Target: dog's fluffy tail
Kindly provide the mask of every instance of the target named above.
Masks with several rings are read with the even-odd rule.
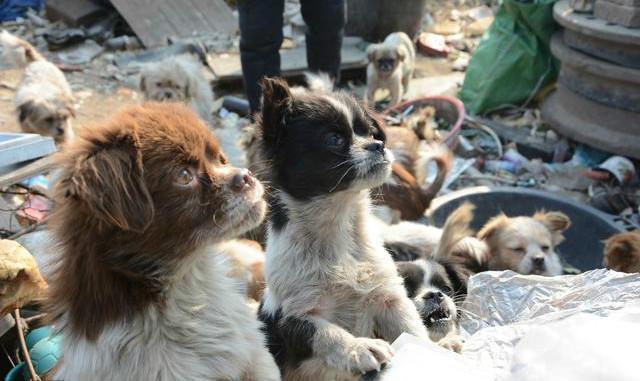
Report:
[[[431,144],[425,149],[421,149],[420,155],[415,165],[416,179],[423,190],[424,196],[433,199],[441,189],[451,169],[453,160],[453,156],[449,148],[442,144]],[[433,161],[437,166],[437,174],[435,180],[428,186],[425,185],[428,172],[428,164]]]
[[[5,30],[1,30],[0,33],[0,56],[2,57],[2,61],[6,62],[18,67],[23,67],[32,62],[44,59],[31,44],[25,40],[21,39]]]
[[[442,234],[434,256],[437,259],[448,260],[457,244],[465,238],[473,235],[473,231],[469,226],[473,218],[473,211],[476,207],[470,203],[465,202],[454,211],[447,219],[443,228]]]
[[[304,74],[308,89],[311,91],[316,92],[330,93],[333,89],[334,84],[332,80],[328,74],[323,72],[316,73],[306,72]]]

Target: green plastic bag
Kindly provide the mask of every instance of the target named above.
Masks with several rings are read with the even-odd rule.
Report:
[[[462,88],[459,95],[469,112],[473,114],[483,113],[512,105],[523,105],[529,102],[541,88],[558,77],[559,64],[550,51],[549,44],[551,36],[559,28],[553,19],[552,10],[555,0],[503,0],[491,26],[482,38],[469,63]]]

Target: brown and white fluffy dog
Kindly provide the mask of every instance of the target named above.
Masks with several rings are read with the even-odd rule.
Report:
[[[606,267],[617,271],[631,273],[640,272],[640,230],[633,231],[616,234],[605,241],[604,256],[604,262]]]
[[[452,165],[453,155],[446,146],[437,144],[429,144],[420,140],[414,131],[405,127],[386,127],[385,132],[387,137],[388,147],[393,153],[396,160],[393,164],[391,177],[380,187],[373,192],[374,196],[381,195],[373,198],[377,205],[383,205],[391,209],[390,217],[383,218],[389,223],[396,222],[400,219],[405,220],[416,220],[423,216],[425,212],[444,184]],[[432,184],[427,184],[426,180],[428,172],[428,166],[431,161],[435,162],[437,167],[437,175]]]
[[[382,43],[370,45],[367,49],[367,55],[369,63],[367,67],[367,82],[366,99],[367,103],[373,107],[375,100],[375,92],[379,89],[386,89],[390,92],[391,100],[390,105],[394,105],[400,102],[401,98],[407,90],[411,78],[413,74],[415,62],[415,50],[412,42],[408,35],[403,32],[396,32],[388,35]]]
[[[560,212],[538,212],[532,217],[525,216],[509,217],[503,214],[497,216],[488,221],[478,234],[478,238],[486,242],[490,250],[489,270],[511,270],[525,275],[532,274],[551,276],[561,275],[563,271],[560,259],[555,250],[556,246],[564,240],[562,232],[569,228],[571,224],[569,217]]]
[[[3,30],[0,34],[0,41],[6,54],[11,55],[15,64],[24,66],[24,71],[22,79],[18,86],[14,101],[19,123],[23,132],[32,133],[53,137],[57,144],[71,141],[74,137],[74,131],[70,120],[75,116],[73,95],[68,83],[62,71],[39,54],[31,44]]]
[[[213,93],[208,81],[203,74],[203,66],[193,55],[185,54],[177,56],[168,57],[158,62],[151,63],[143,66],[140,76],[139,88],[147,100],[174,102],[182,102],[188,105],[205,121],[211,126],[212,121]]]
[[[370,189],[382,184],[390,174],[392,155],[385,147],[385,136],[380,126],[370,114],[356,99],[344,92],[324,93],[291,90],[282,79],[266,79],[263,84],[264,105],[257,124],[262,162],[270,172],[270,217],[266,253],[265,274],[267,289],[259,316],[266,324],[269,347],[282,371],[284,380],[354,380],[364,373],[377,370],[392,357],[391,343],[404,331],[427,340],[428,334],[413,303],[408,297],[392,260],[375,230],[370,209]]]
[[[60,162],[64,171],[55,193],[55,208],[50,218],[51,228],[61,246],[61,257],[50,282],[49,312],[55,328],[61,332],[63,358],[53,379],[76,380],[280,380],[278,369],[266,347],[259,323],[245,302],[244,296],[234,280],[226,276],[227,270],[216,246],[257,225],[264,216],[263,188],[248,171],[228,166],[218,143],[197,116],[181,104],[148,103],[123,109],[101,126],[86,129],[64,152]]]

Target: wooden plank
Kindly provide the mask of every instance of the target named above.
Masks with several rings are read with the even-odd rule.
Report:
[[[166,45],[168,38],[190,38],[200,36],[209,36],[220,33],[224,33],[228,35],[236,35],[238,28],[237,21],[228,5],[222,0],[111,0],[112,3],[131,27],[143,44],[147,47]]]
[[[242,74],[239,54],[209,55],[209,63],[216,77],[215,81],[221,83],[234,82],[242,79]],[[306,57],[306,46],[302,45],[291,49],[283,49],[280,51],[281,57],[281,69],[282,75],[286,77],[297,76],[303,73],[308,67]],[[367,65],[366,54],[364,50],[356,40],[343,43],[341,53],[342,59],[341,66],[341,70],[346,70],[359,68],[363,68]]]
[[[46,0],[46,12],[47,18],[51,21],[55,21],[62,20],[68,25],[75,27],[82,26],[88,26],[104,18],[108,12],[104,7],[100,6],[89,0]]]

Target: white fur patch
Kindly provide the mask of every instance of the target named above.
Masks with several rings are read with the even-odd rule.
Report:
[[[266,349],[259,324],[233,280],[225,275],[227,269],[213,249],[209,247],[191,255],[196,257],[176,278],[167,293],[166,305],[150,305],[141,316],[109,326],[100,335],[95,343],[82,338],[74,338],[63,332],[62,351],[64,357],[54,379],[73,380],[146,380],[163,381],[186,380],[280,380],[279,372],[271,356]]]
[[[349,126],[352,127],[353,121],[353,114],[351,110],[345,105],[330,95],[325,95],[323,98],[332,105],[335,109],[337,111],[343,114],[348,122]]]

